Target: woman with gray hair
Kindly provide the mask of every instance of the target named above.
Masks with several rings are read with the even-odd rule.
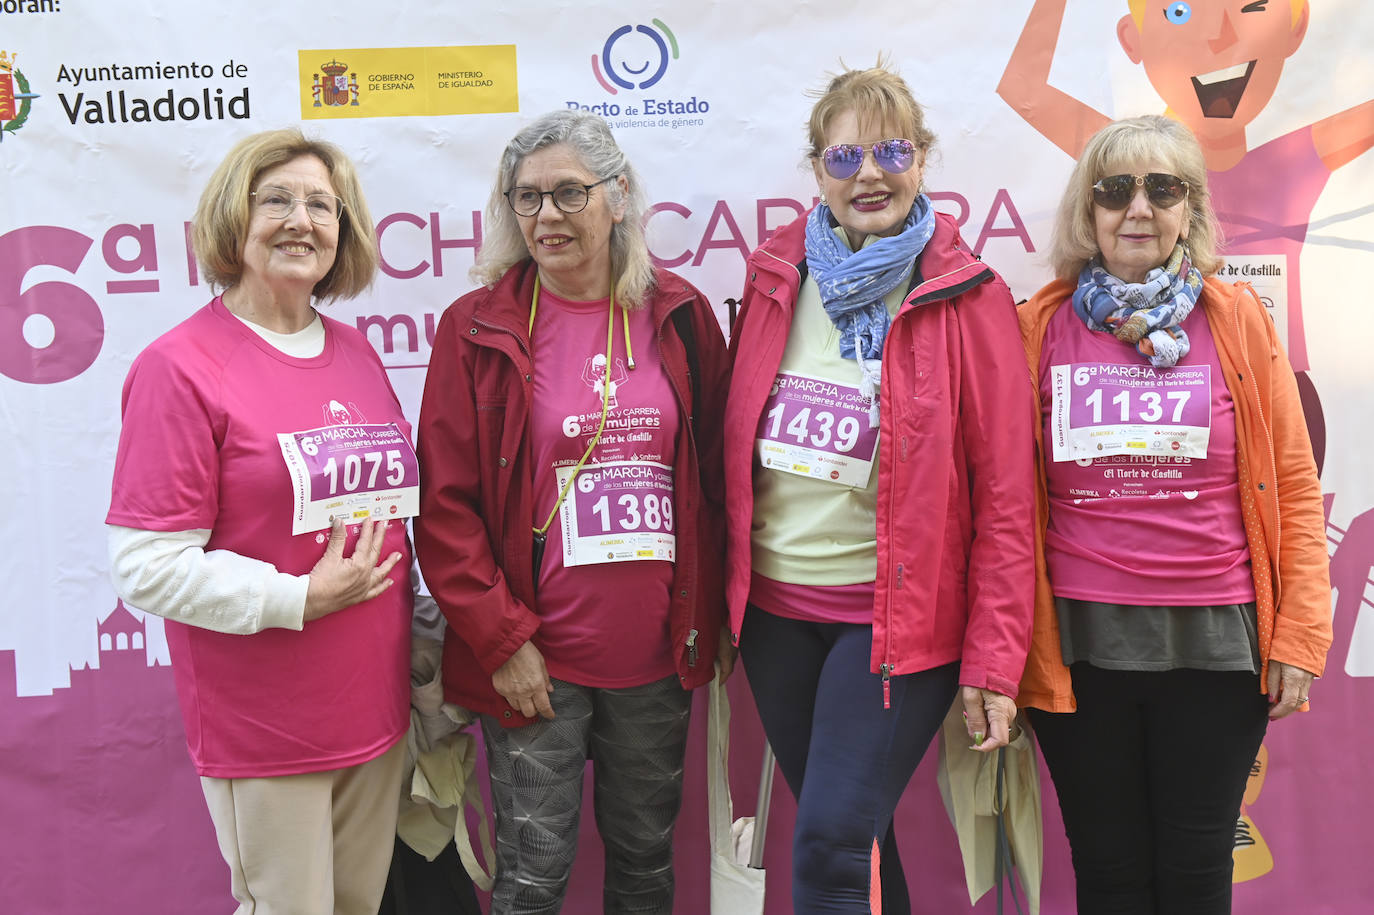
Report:
[[[1225,284],[1213,276],[1222,264],[1201,149],[1187,127],[1165,116],[1118,120],[1092,137],[1073,172],[1056,223],[1051,259],[1058,276],[1018,312],[1029,366],[1037,380],[1041,407],[1035,628],[1020,691],[1056,785],[1073,859],[1080,912],[1229,913],[1233,846],[1246,782],[1269,723],[1303,707],[1331,642],[1330,599],[1321,492],[1293,372],[1259,297],[1247,283]]]
[[[487,213],[489,230],[471,276],[485,284],[448,307],[436,333],[419,419],[422,521],[416,525],[417,551],[425,577],[449,624],[444,657],[445,698],[481,713],[497,819],[497,872],[492,913],[558,912],[576,850],[584,763],[593,760],[596,821],[606,848],[605,911],[671,912],[673,895],[672,832],[680,804],[691,689],[708,682],[718,659],[723,680],[733,666],[733,648],[722,632],[721,411],[728,378],[728,359],[717,320],[704,296],[678,276],[652,267],[642,231],[646,195],[602,117],[560,110],[542,117],[515,135],[501,157]]]

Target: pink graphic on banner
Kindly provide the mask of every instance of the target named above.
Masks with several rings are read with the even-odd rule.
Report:
[[[57,912],[226,915],[233,910],[228,872],[219,853],[201,790],[188,756],[170,667],[149,665],[144,624],[119,603],[98,628],[99,668],[72,669],[69,689],[56,689],[51,696],[17,697],[15,652],[0,650],[0,771],[6,772],[6,787],[0,794],[0,858],[0,898],[7,913]]]

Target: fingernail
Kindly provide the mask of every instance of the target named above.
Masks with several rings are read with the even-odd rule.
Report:
[[[981,732],[975,732],[973,736],[975,746],[981,746],[984,741],[985,735]]]

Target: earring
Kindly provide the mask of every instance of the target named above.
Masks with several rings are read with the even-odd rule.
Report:
[[[825,193],[822,191],[819,196],[819,202],[823,205],[828,205],[828,202]]]

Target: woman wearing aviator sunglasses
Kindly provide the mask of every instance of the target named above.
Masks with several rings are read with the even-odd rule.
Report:
[[[1012,296],[1003,281],[970,253],[949,216],[935,213],[920,186],[933,137],[905,81],[881,65],[833,79],[809,116],[810,157],[821,194],[819,206],[773,236],[750,257],[742,307],[732,338],[734,366],[726,412],[727,603],[766,734],[799,807],[793,842],[793,903],[798,913],[869,912],[906,913],[911,908],[891,826],[896,803],[957,694],[967,715],[970,741],[986,751],[1006,744],[1032,623],[1032,396],[1018,345]]]
[[[1021,691],[1057,789],[1075,868],[1080,912],[1229,913],[1234,835],[1249,771],[1268,724],[1303,705],[1331,641],[1330,605],[1321,493],[1293,374],[1259,298],[1247,284],[1226,285],[1212,276],[1221,265],[1202,152],[1188,128],[1168,117],[1152,116],[1115,122],[1092,137],[1072,174],[1057,219],[1051,256],[1058,278],[1020,309],[1028,365],[1037,378],[1041,405],[1037,583],[1035,633]]]

